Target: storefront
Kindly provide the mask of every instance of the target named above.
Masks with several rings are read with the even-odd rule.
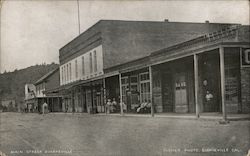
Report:
[[[129,113],[133,113],[131,112],[138,113],[139,111],[139,109],[138,109],[142,103],[146,103],[150,104],[151,103],[150,96],[150,84],[149,73],[148,68],[144,68],[136,71],[130,72],[129,72],[121,74],[121,84],[122,96],[122,100],[126,105],[126,111]],[[149,113],[150,112],[150,108],[149,106],[147,111],[145,107],[145,111]]]
[[[84,83],[85,82],[79,82],[71,85],[71,87],[65,90],[62,89],[61,92],[63,95],[63,111],[66,112],[76,112],[80,113],[84,112],[91,113],[101,113],[105,112],[104,103],[104,94],[103,79],[93,81]]]
[[[225,119],[227,113],[250,113],[250,91],[249,87],[250,82],[249,55],[249,39],[245,41],[239,41],[239,36],[249,34],[249,29],[243,31],[236,28],[231,29],[220,32],[203,36],[198,38],[151,54],[150,59],[152,64],[153,84],[153,102],[156,112],[196,113],[197,117],[199,117],[200,113],[215,112],[222,113]]]
[[[186,58],[179,59],[165,63],[157,65],[152,67],[153,81],[153,99],[155,110],[160,113],[163,112],[189,113],[195,112],[194,95],[194,91],[193,58],[191,57],[184,57]]]
[[[137,108],[144,103],[152,103],[151,113],[195,113],[198,118],[203,113],[217,112],[223,114],[223,118],[226,119],[226,114],[231,113],[250,113],[250,65],[250,61],[249,38],[245,41],[239,41],[240,35],[249,34],[249,29],[241,30],[236,27],[232,27],[222,31],[211,34],[205,35],[178,45],[154,52],[148,57],[143,58],[126,63],[109,69],[110,72],[119,71],[121,76],[120,81],[120,85],[122,100],[127,106],[127,112],[137,112]]]
[[[42,113],[42,105],[45,103],[49,104],[48,105],[48,111],[51,112],[62,112],[63,110],[62,101],[62,97],[56,96],[57,97],[50,96],[46,96],[48,97],[38,97],[34,100],[36,100],[36,103],[35,104],[37,109],[39,113]]]

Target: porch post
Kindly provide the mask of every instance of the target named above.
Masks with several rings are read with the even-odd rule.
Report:
[[[195,97],[196,113],[196,118],[199,118],[200,116],[200,110],[198,100],[199,89],[199,85],[198,70],[198,55],[196,54],[194,54],[194,80],[195,84],[194,82],[195,90]]]
[[[150,64],[149,68],[149,72],[150,86],[150,94],[151,108],[151,116],[154,117],[154,111],[153,100],[153,96],[152,93],[153,95],[153,91],[152,88],[153,90],[152,83],[152,67]]]
[[[120,105],[121,115],[123,116],[124,115],[123,111],[123,107],[122,94],[122,86],[121,77],[121,73],[119,73],[119,81],[120,95]]]
[[[106,114],[106,108],[105,110],[106,106],[106,87],[105,78],[103,78],[103,97],[104,107],[104,111]]]
[[[59,107],[58,112],[61,112],[61,105],[60,107],[61,103],[60,105],[60,99],[61,98],[57,97],[57,101],[58,107]]]
[[[51,104],[51,112],[54,112],[54,98],[52,96],[51,101],[52,101]]]
[[[226,109],[225,102],[225,74],[224,59],[224,47],[220,47],[219,49],[220,61],[220,69],[221,85],[221,95],[222,109],[223,117],[223,121],[226,121],[227,119]]]

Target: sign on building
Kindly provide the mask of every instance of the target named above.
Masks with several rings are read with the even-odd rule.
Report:
[[[242,50],[241,57],[241,61],[242,67],[250,67],[250,48],[243,48]]]

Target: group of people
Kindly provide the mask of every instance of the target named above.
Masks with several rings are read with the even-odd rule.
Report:
[[[112,113],[119,112],[120,110],[121,105],[122,107],[123,108],[121,109],[126,110],[126,106],[123,102],[119,104],[116,102],[115,98],[113,98],[112,102],[111,99],[108,99],[106,104],[105,107],[106,110],[104,111],[109,114]]]
[[[108,98],[106,105],[106,113],[109,113],[107,114],[112,113],[113,113],[117,111],[119,109],[117,105],[117,103],[114,97],[112,103],[110,98],[109,100]]]

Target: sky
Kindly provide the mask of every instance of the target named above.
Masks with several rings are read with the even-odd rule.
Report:
[[[78,22],[77,0],[56,0],[52,1],[46,0],[4,0],[1,7],[0,26],[1,33],[0,62],[0,71],[11,71],[28,67],[33,65],[52,62],[59,63],[59,49],[79,35]],[[248,0],[233,0],[225,1],[200,0],[178,1],[169,0],[163,1],[143,0],[137,1],[128,0],[118,1],[95,1],[79,0],[80,16],[80,32],[83,32],[101,19],[124,20],[157,21],[163,21],[168,18],[170,22],[200,22],[204,23],[206,20],[217,23],[237,23],[249,25],[249,4]]]

